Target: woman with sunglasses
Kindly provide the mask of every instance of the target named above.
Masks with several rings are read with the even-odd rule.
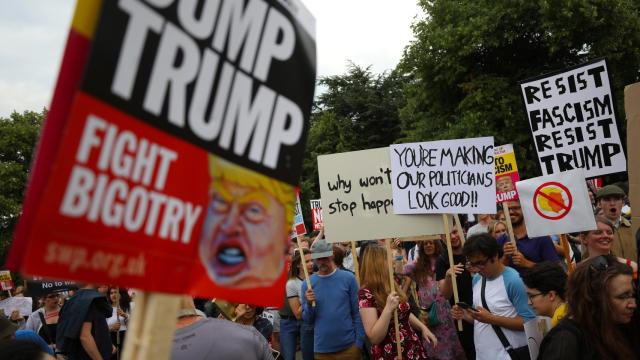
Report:
[[[436,261],[443,251],[440,241],[428,240],[418,242],[417,246],[418,256],[416,262],[405,266],[404,271],[416,285],[408,285],[402,288],[406,292],[413,288],[416,293],[421,313],[420,320],[429,326],[431,330],[438,339],[438,344],[436,348],[425,343],[425,347],[428,357],[435,359],[465,359],[465,354],[460,343],[453,320],[450,313],[451,307],[448,300],[441,294],[436,277]]]
[[[48,345],[55,351],[56,335],[56,330],[59,318],[59,313],[61,308],[60,303],[60,297],[58,293],[50,293],[43,296],[43,306],[31,314],[28,318],[25,325],[25,329],[34,331],[43,338]]]
[[[584,245],[586,246],[586,253],[583,255],[588,259],[592,259],[599,256],[611,254],[611,250],[614,240],[615,226],[610,220],[602,216],[596,216],[595,220],[596,220],[597,229],[595,230],[582,232],[580,236]],[[633,278],[638,279],[638,264],[628,259],[616,257],[619,261],[628,265],[633,269]]]
[[[538,359],[544,360],[603,359],[634,359],[640,356],[638,322],[635,294],[632,277],[632,270],[628,265],[621,263],[612,255],[594,257],[580,263],[569,278],[567,294],[568,304],[568,315],[544,337]]]

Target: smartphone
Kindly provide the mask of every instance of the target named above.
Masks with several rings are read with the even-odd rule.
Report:
[[[470,305],[464,302],[458,302],[457,305],[462,308],[467,310],[476,311],[477,313],[477,310]]]

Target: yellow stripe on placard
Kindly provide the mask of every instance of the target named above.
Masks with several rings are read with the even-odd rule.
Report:
[[[88,39],[92,40],[97,23],[98,16],[102,5],[102,0],[78,0],[72,22],[72,29]]]

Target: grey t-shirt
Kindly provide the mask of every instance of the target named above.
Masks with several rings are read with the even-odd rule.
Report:
[[[242,360],[273,360],[271,351],[265,339],[254,327],[242,325],[227,320],[208,318],[177,330],[174,335],[171,358],[175,360],[235,359]]]

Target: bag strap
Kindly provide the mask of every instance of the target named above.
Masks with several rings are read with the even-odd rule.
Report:
[[[498,337],[503,346],[507,352],[513,350],[513,348],[504,334],[502,330],[499,326],[492,324],[491,326]],[[491,312],[486,302],[485,297],[486,278],[482,276],[481,297],[482,305],[487,311]]]
[[[44,311],[41,312],[39,311],[38,310],[38,314],[42,324],[42,328],[49,341],[49,343],[55,343],[55,339],[52,339],[51,334],[48,327],[47,326],[45,318],[43,314]]]

